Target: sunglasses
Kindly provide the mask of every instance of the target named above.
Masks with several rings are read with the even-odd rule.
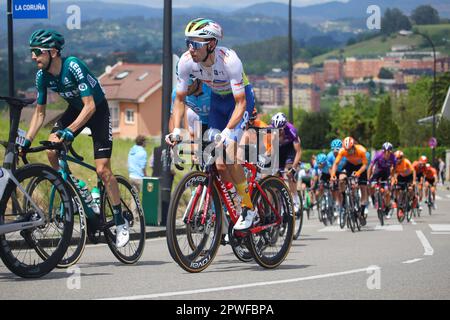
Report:
[[[52,49],[48,48],[31,48],[30,50],[32,54],[33,54],[37,57],[41,55],[44,51],[49,51]]]
[[[188,39],[186,39],[186,44],[187,48],[195,50],[201,49],[204,46],[209,43],[209,41],[203,42],[196,41]]]

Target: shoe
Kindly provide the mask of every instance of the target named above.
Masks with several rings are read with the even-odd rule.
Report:
[[[395,202],[392,203],[392,208],[395,209],[397,208],[397,203]]]
[[[226,246],[229,242],[229,238],[228,234],[222,234],[221,241],[221,245]]]
[[[295,201],[294,202],[294,212],[298,212],[300,209],[300,203]]]
[[[368,213],[368,208],[366,207],[364,211],[364,214],[367,215]]]
[[[242,213],[239,217],[238,220],[232,229],[240,231],[248,229],[252,226],[254,218],[255,218],[256,214],[256,210],[253,211],[245,207],[244,207],[242,211]]]
[[[121,225],[118,225],[116,229],[116,247],[119,248],[123,247],[128,243],[129,239],[129,224],[127,220],[125,220],[125,223]]]
[[[419,204],[419,211],[423,211],[422,205],[421,207]]]
[[[433,203],[433,207],[432,205],[433,210],[437,210],[437,207],[435,203]]]
[[[361,214],[360,217],[360,224],[361,226],[365,226],[367,222],[366,219],[365,215],[363,214]]]

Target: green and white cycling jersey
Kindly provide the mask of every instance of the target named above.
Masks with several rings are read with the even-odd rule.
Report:
[[[71,56],[70,57],[62,58],[62,66],[60,75],[56,77],[44,70],[39,70],[36,75],[36,86],[38,93],[37,100],[37,104],[44,105],[47,103],[47,89],[49,89],[60,94],[60,96],[68,102],[70,106],[74,107],[80,110],[83,108],[84,104],[81,97],[93,96],[96,105],[99,105],[105,98],[104,92],[98,80],[89,70],[83,61],[75,57]]]

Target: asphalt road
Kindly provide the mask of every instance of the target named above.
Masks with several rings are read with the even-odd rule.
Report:
[[[411,223],[399,224],[396,218],[387,220],[385,227],[380,227],[374,210],[370,208],[367,226],[361,232],[353,233],[334,226],[326,227],[318,221],[316,215],[305,222],[301,238],[293,243],[288,257],[278,269],[266,270],[254,263],[242,263],[235,258],[230,247],[221,246],[219,252],[211,266],[200,274],[190,274],[181,269],[171,258],[164,238],[147,239],[145,251],[139,262],[132,266],[124,265],[116,260],[106,245],[89,246],[75,268],[55,270],[43,278],[32,280],[17,278],[0,261],[0,299],[114,299],[243,300],[329,299],[450,299],[450,191],[441,187],[438,193],[437,208],[430,217],[426,211]]]

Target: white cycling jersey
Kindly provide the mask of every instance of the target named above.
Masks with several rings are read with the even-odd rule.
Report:
[[[194,62],[188,50],[182,55],[178,63],[177,81],[176,92],[187,92],[189,79],[191,75],[201,80],[207,85],[209,86],[214,93],[222,95],[230,94],[237,95],[245,92],[245,86],[249,84],[249,82],[243,70],[242,62],[233,50],[223,47],[217,47],[214,52],[215,56],[214,65],[210,67],[206,67],[198,63]]]

